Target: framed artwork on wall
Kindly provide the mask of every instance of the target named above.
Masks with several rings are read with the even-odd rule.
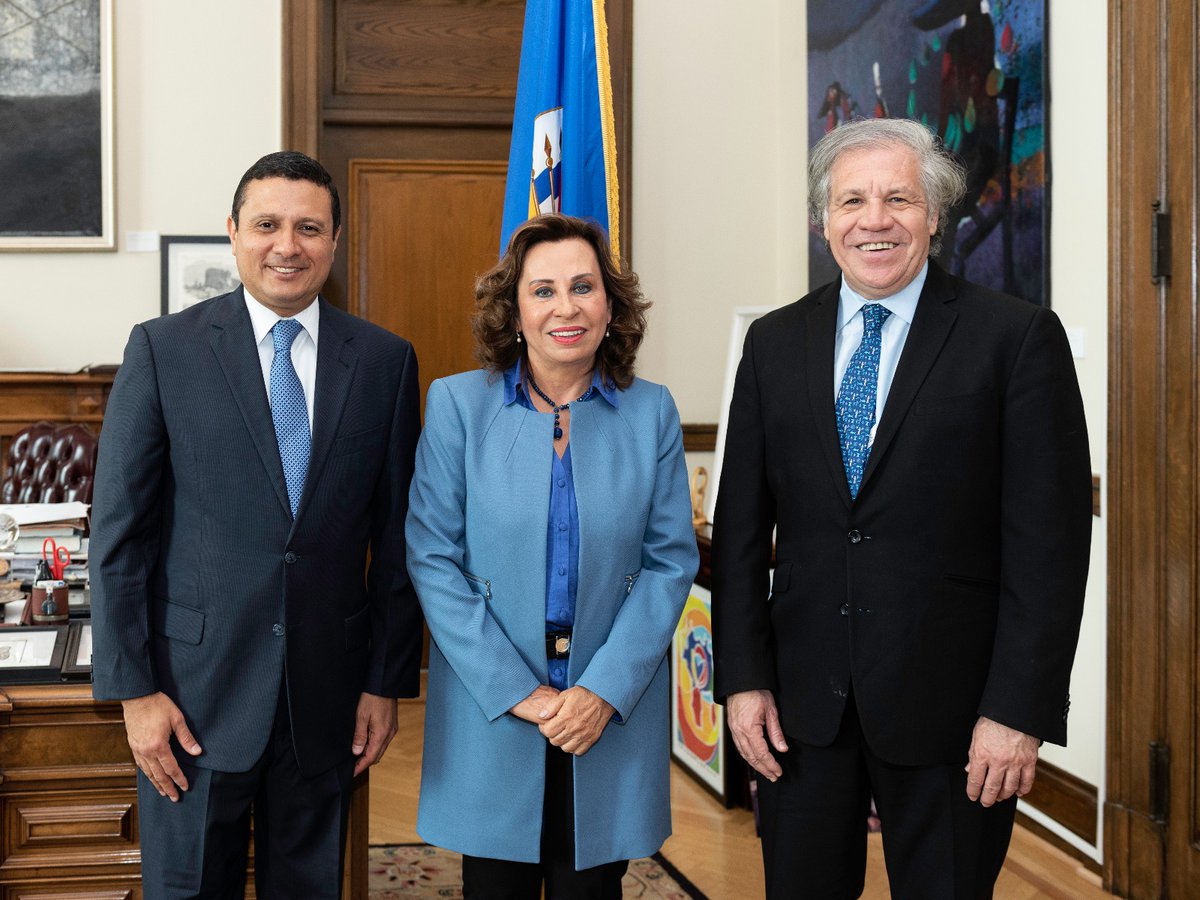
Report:
[[[241,283],[228,236],[195,236],[161,235],[160,240],[161,293],[162,315],[178,312],[200,301],[232,291]]]
[[[71,3],[5,4],[0,17],[0,70],[3,95],[0,101],[0,171],[0,250],[115,250],[114,195],[112,37],[112,0],[77,0]]]
[[[945,269],[975,282],[1038,304],[1049,305],[1049,234],[1050,176],[1046,0],[931,0],[907,3],[878,0],[807,0],[809,147],[840,124],[859,118],[903,117],[923,122],[966,167],[967,197],[948,214],[938,260]],[[839,273],[819,228],[810,229],[809,286],[811,290],[834,279]]]
[[[707,789],[727,806],[731,804],[727,753],[733,750],[727,745],[724,708],[715,702],[713,692],[713,663],[711,609],[711,595],[706,588],[693,584],[673,638],[670,652],[671,674],[671,756]]]

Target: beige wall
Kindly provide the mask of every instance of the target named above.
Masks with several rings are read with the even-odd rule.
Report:
[[[735,306],[782,304],[806,291],[804,5],[786,0],[762,0],[736,8],[717,0],[636,0],[634,17],[635,61],[632,258],[655,305],[643,358],[642,374],[671,385],[685,422],[718,421],[730,321]],[[190,5],[144,0],[120,0],[115,22],[118,252],[108,253],[6,254],[0,257],[5,277],[4,319],[0,331],[0,366],[72,370],[89,363],[118,362],[129,328],[159,311],[159,257],[125,250],[125,233],[221,234],[232,188],[243,170],[259,155],[280,148],[280,0],[250,3],[222,0]],[[1106,19],[1088,0],[1062,0],[1051,18],[1051,107],[1053,305],[1068,328],[1084,330],[1087,356],[1077,361],[1092,437],[1094,469],[1103,473],[1106,456],[1107,336],[1105,243],[1077,236],[1106,234]],[[1105,553],[1103,520],[1097,520],[1088,604],[1074,681],[1070,748],[1046,748],[1046,757],[1097,786],[1103,782],[1105,647]]]
[[[165,234],[222,235],[233,189],[244,170],[258,157],[281,147],[281,0],[206,0],[202,3],[121,0],[114,3],[114,50],[117,252],[0,254],[4,283],[3,317],[0,321],[0,368],[43,368],[72,371],[88,364],[119,363],[131,326],[160,312],[159,253],[127,252],[128,231],[153,231]]]
[[[635,82],[632,258],[648,293],[655,301],[641,372],[672,387],[685,422],[717,422],[720,414],[730,321],[735,306],[786,304],[806,292],[804,155],[805,139],[805,4],[781,0],[740,5],[736,17],[718,0],[657,0],[635,3]],[[1107,235],[1106,12],[1087,0],[1062,0],[1050,18],[1051,90],[1052,211],[1052,304],[1067,328],[1082,331],[1087,355],[1076,360],[1090,428],[1094,472],[1105,472],[1107,397],[1107,265],[1105,241],[1080,240],[1079,235]],[[1106,636],[1105,627],[1106,555],[1103,519],[1097,519],[1083,633],[1074,674],[1069,748],[1046,747],[1045,757],[1096,786],[1103,782]],[[712,465],[709,454],[691,454],[690,465]]]

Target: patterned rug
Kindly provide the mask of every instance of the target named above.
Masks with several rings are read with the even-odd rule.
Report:
[[[425,844],[373,845],[369,851],[369,900],[435,900],[461,900],[461,857],[456,853]],[[707,900],[704,894],[697,889],[659,853],[652,857],[632,861],[622,883],[624,900]]]

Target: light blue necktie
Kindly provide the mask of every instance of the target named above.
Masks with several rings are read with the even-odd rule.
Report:
[[[881,346],[881,329],[891,311],[877,302],[862,306],[864,325],[861,343],[852,356],[842,380],[836,403],[836,412],[840,446],[851,497],[857,497],[871,444],[871,434],[876,417],[878,371]]]
[[[272,328],[274,355],[270,370],[271,410],[293,518],[296,514],[304,488],[311,448],[311,439],[305,394],[291,359],[291,345],[304,326],[294,319],[281,319]]]

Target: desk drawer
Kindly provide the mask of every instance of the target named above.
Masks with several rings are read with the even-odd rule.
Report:
[[[17,870],[28,869],[40,870],[128,864],[140,865],[135,789],[112,788],[8,793],[0,795],[0,819],[3,823],[3,840],[0,846],[0,881],[23,877]]]
[[[142,892],[136,878],[115,879],[111,878],[56,880],[18,885],[0,886],[0,900],[141,900]]]

